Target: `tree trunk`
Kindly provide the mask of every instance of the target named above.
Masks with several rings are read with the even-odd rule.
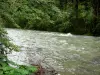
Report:
[[[74,1],[72,0],[72,4]]]
[[[100,0],[92,0],[93,10],[94,8],[93,15],[94,13],[93,18],[95,20],[93,20],[92,33],[97,36],[98,35],[100,35],[100,23],[99,19],[100,13]]]
[[[76,15],[76,19],[78,19],[78,2],[80,1],[76,0],[75,3],[75,7]]]
[[[99,14],[99,0],[93,0],[92,2],[94,11],[93,12],[94,16],[93,14],[94,22],[93,20],[94,23],[92,28],[93,30],[91,31],[95,32],[96,24],[97,26],[97,21]]]

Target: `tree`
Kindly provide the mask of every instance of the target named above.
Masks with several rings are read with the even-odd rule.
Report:
[[[6,37],[7,33],[0,25],[0,57],[2,60],[1,62],[5,62],[3,60],[5,59],[6,62],[7,60],[7,53],[8,53],[13,50],[18,51],[19,50],[18,47],[11,43],[10,44],[9,40],[7,36]]]
[[[92,0],[93,10],[94,8],[93,15],[94,13],[93,17],[94,19],[93,23],[94,21],[92,29],[94,30],[92,30],[94,35],[99,35],[100,33],[99,28],[100,30],[100,22],[99,24],[100,20],[99,22],[100,18],[99,20],[100,12],[100,0]]]
[[[78,19],[78,5],[79,1],[77,0],[75,0],[75,5],[76,17],[77,21]]]

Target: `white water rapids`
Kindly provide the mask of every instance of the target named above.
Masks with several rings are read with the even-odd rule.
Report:
[[[12,42],[17,45],[21,48],[21,51],[19,52],[12,52],[12,54],[9,54],[8,57],[9,59],[14,61],[15,62],[19,64],[34,64],[32,63],[38,64],[42,64],[43,67],[48,68],[52,68],[59,72],[60,74],[61,75],[100,75],[100,37],[84,36],[78,36],[70,34],[71,33],[65,34],[53,32],[36,31],[28,30],[11,29],[7,29],[8,35],[10,37]]]

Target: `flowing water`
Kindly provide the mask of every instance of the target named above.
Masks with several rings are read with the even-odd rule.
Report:
[[[9,54],[8,57],[9,59],[14,61],[15,62],[19,64],[40,64],[45,68],[50,68],[54,69],[59,72],[60,75],[100,75],[100,37],[84,36],[78,36],[70,34],[71,33],[66,34],[51,32],[36,31],[28,30],[11,29],[7,29],[8,35],[11,39],[14,44],[18,45],[21,49],[21,51],[19,52],[12,52],[12,54]]]

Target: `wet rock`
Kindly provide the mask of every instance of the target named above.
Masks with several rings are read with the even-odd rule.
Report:
[[[45,74],[43,75],[58,75],[57,71],[53,70],[45,70]]]
[[[38,71],[34,74],[35,73],[29,75],[61,75],[59,74],[58,73],[56,70],[52,69],[48,68],[50,69],[46,69],[44,68],[40,65],[38,65],[32,64],[32,65],[37,67],[38,69]]]

